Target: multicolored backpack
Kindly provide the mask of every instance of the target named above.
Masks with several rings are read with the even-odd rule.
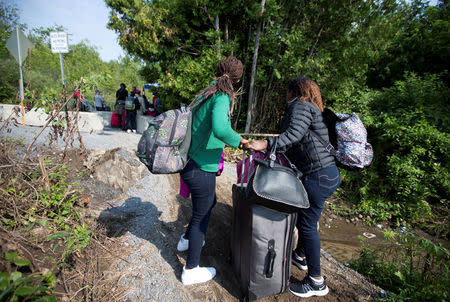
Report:
[[[201,104],[203,100],[197,97],[197,101],[193,101],[188,107],[183,106],[179,109],[171,110],[162,113],[151,120],[147,129],[143,134],[139,142],[136,154],[141,162],[145,164],[152,174],[167,174],[180,172],[185,166],[188,160],[188,156],[191,140],[191,132],[192,112],[195,107]]]
[[[354,113],[350,114],[342,113],[335,113],[329,109],[325,109],[323,113],[324,120],[327,125],[329,134],[330,142],[328,142],[321,137],[318,133],[313,130],[309,130],[325,147],[327,151],[335,157],[338,163],[338,166],[348,170],[360,170],[370,165],[373,158],[373,149],[370,143],[367,142],[367,131],[359,117]]]

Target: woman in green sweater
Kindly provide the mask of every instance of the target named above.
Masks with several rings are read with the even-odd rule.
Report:
[[[197,100],[203,99],[203,103],[194,110],[192,121],[192,140],[189,155],[190,159],[185,168],[181,171],[180,176],[190,189],[192,200],[192,217],[185,233],[181,237],[177,247],[178,251],[188,251],[187,259],[181,277],[183,284],[187,285],[205,282],[213,278],[217,271],[212,267],[199,267],[200,256],[212,208],[216,203],[215,187],[216,183],[216,174],[225,144],[235,147],[248,142],[231,129],[231,124],[229,116],[232,101],[236,98],[233,85],[239,82],[243,72],[243,67],[241,61],[231,56],[220,61],[216,71],[216,78],[209,86],[199,93]]]

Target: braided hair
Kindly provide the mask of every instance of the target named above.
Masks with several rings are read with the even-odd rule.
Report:
[[[323,113],[324,109],[322,98],[319,87],[316,82],[313,81],[308,78],[304,77],[298,77],[291,80],[288,86],[288,91],[294,95],[292,96],[297,96],[298,99],[304,102],[308,101],[315,105]]]
[[[204,99],[207,99],[216,93],[219,92],[226,94],[234,101],[236,94],[232,85],[238,83],[243,73],[243,65],[240,60],[233,56],[229,56],[221,60],[218,65],[216,71],[216,77],[213,84],[212,84],[203,90],[197,95],[195,99],[202,94]]]

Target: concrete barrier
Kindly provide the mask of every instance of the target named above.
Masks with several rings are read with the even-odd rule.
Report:
[[[100,111],[102,112],[79,112],[79,127],[80,131],[86,132],[95,131],[102,131],[105,127],[110,127],[110,123],[112,112]],[[46,123],[48,118],[48,114],[44,110],[40,109],[33,109],[25,112],[25,124],[32,126],[42,126]],[[0,104],[0,115],[3,120],[7,119],[11,114],[13,112],[13,108],[18,105]],[[21,122],[21,115],[19,112],[18,122]],[[73,111],[69,111],[70,116],[74,114]]]
[[[25,116],[25,123],[26,125],[35,126],[43,126],[46,122],[48,115],[41,109],[33,109],[29,111],[26,111]],[[15,107],[19,108],[19,112],[18,116],[14,115],[18,122],[21,122],[21,117],[22,117],[20,109],[20,106],[16,105],[4,104],[0,104],[0,115],[4,121],[6,119],[13,113],[14,106]]]
[[[110,123],[112,112],[79,112],[79,127],[80,131],[90,132],[91,131],[100,131],[104,130],[105,127],[110,127]]]

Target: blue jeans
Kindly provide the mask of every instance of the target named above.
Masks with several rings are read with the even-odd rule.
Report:
[[[202,243],[205,237],[212,209],[215,205],[217,203],[215,190],[216,180],[216,172],[207,172],[199,169],[193,160],[191,159],[183,170],[181,171],[180,176],[191,191],[192,207],[192,216],[184,237],[189,240],[189,245],[186,263],[186,268],[191,269],[199,265]]]
[[[332,195],[339,185],[340,181],[340,174],[337,167],[334,165],[310,174],[306,175],[302,178],[303,184],[308,194],[310,205],[308,209],[301,210],[298,217],[297,226],[299,233],[299,239],[296,249],[296,253],[301,256],[306,256],[308,270],[308,274],[313,277],[317,277],[321,276],[320,261],[320,240],[317,228],[317,224],[321,215],[324,205],[325,200]]]

